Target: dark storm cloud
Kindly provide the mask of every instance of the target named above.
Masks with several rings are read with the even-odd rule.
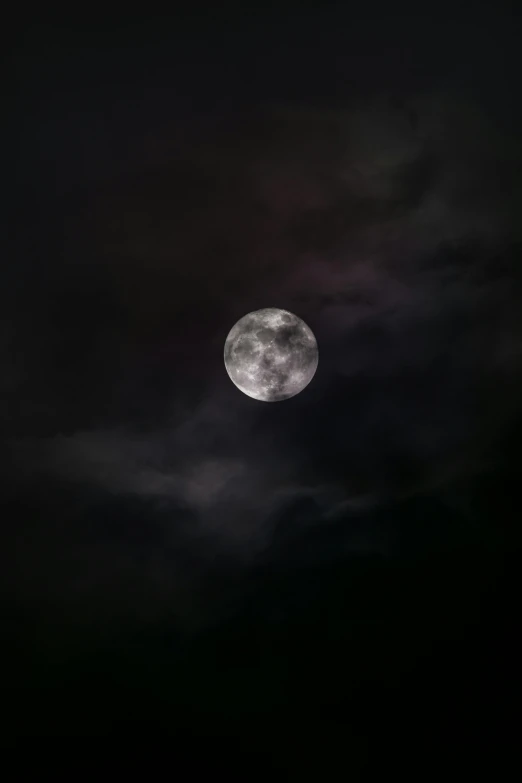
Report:
[[[27,472],[41,472],[124,498],[137,497],[151,510],[167,509],[159,525],[175,537],[179,507],[191,517],[191,550],[225,551],[242,560],[269,551],[279,526],[309,500],[314,526],[340,520],[345,548],[377,550],[391,545],[380,523],[361,527],[359,514],[395,497],[411,494],[477,470],[492,438],[508,426],[517,409],[521,377],[520,252],[521,158],[516,144],[467,99],[446,94],[412,98],[400,107],[385,99],[360,102],[348,110],[280,106],[248,111],[182,140],[168,128],[142,150],[137,142],[124,175],[100,176],[72,190],[48,244],[48,266],[19,290],[17,308],[32,309],[31,325],[12,337],[11,365],[4,373],[22,407],[8,420],[15,456]],[[268,407],[242,396],[226,377],[222,356],[227,331],[247,311],[268,306],[288,308],[304,319],[316,333],[320,352],[319,370],[310,388],[291,401]],[[20,350],[24,352],[24,368],[15,363]],[[161,541],[152,557],[163,557]]]

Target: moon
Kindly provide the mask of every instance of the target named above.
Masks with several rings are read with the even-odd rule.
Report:
[[[226,340],[224,350],[224,361],[228,375],[237,388],[250,397],[265,402],[273,402],[285,400],[298,394],[311,382],[318,365],[318,346],[313,333],[304,321],[292,313],[279,308],[265,308],[245,314],[231,329]]]

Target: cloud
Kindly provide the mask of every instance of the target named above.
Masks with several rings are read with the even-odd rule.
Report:
[[[520,225],[516,215],[521,202],[519,149],[470,103],[448,95],[426,95],[400,108],[383,99],[341,110],[268,107],[224,125],[203,141],[188,141],[175,154],[165,137],[123,176],[90,185],[82,211],[75,200],[65,220],[65,261],[54,260],[45,298],[29,292],[38,333],[25,329],[19,339],[28,359],[10,394],[23,399],[43,437],[29,439],[10,421],[21,464],[73,482],[87,482],[111,493],[189,509],[199,532],[242,556],[269,550],[274,529],[288,505],[312,496],[316,523],[354,515],[395,495],[410,494],[447,476],[474,470],[493,433],[508,427],[517,404],[520,381],[522,323],[518,314]],[[284,306],[308,321],[319,341],[320,363],[317,377],[305,393],[269,412],[233,389],[223,370],[222,347],[229,327],[247,311],[263,306]]]

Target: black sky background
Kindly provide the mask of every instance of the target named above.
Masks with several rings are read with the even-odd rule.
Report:
[[[440,761],[468,765],[505,757],[516,746],[515,715],[519,708],[520,466],[522,367],[522,161],[518,88],[520,16],[499,7],[459,16],[438,6],[411,13],[381,9],[219,10],[201,6],[167,15],[36,17],[14,24],[7,44],[5,145],[7,207],[1,267],[2,333],[1,411],[3,484],[0,554],[2,625],[2,738],[7,744],[60,736],[144,742],[167,739],[179,767],[237,760],[246,776],[261,764],[291,775],[310,768],[328,780],[338,767],[360,780],[393,761],[414,763],[420,779]],[[285,307],[307,321],[318,339],[320,358],[316,377],[302,394],[275,406],[242,396],[223,370],[223,344],[230,327],[247,311],[268,306]]]

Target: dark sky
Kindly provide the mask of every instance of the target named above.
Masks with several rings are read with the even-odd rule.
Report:
[[[233,759],[248,777],[253,763],[285,771],[312,768],[327,781],[340,762],[356,781],[387,760],[415,759],[420,781],[439,757],[481,760],[489,752],[505,755],[512,741],[510,715],[518,694],[517,638],[520,554],[522,399],[522,114],[519,96],[520,18],[501,8],[459,16],[438,6],[413,12],[326,6],[321,10],[217,10],[220,3],[164,16],[21,18],[8,34],[5,139],[7,202],[0,274],[2,515],[0,533],[4,740],[14,743],[49,736],[167,742],[178,759]],[[318,373],[302,395],[267,405],[242,395],[224,372],[223,345],[231,326],[247,312],[262,307],[284,307],[304,319],[316,334],[320,355]]]

